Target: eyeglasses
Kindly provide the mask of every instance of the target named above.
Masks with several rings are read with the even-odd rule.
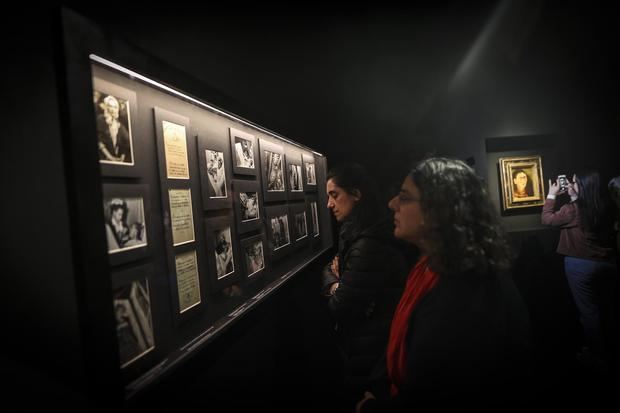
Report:
[[[419,202],[422,200],[419,198],[415,198],[408,195],[402,194],[398,194],[396,197],[396,198],[400,204],[405,204],[415,202]]]

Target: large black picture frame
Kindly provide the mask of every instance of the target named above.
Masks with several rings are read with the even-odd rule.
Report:
[[[205,219],[206,243],[206,251],[207,255],[209,283],[214,291],[218,291],[239,281],[242,273],[243,265],[240,260],[237,234],[235,228],[233,216],[230,214],[222,216]],[[221,262],[218,262],[222,246],[219,242],[217,236],[222,234],[229,237],[225,241],[232,244],[230,251],[232,254],[232,267],[229,272],[229,268],[222,267]],[[228,230],[230,231],[227,235]]]
[[[289,209],[287,205],[276,205],[272,206],[265,206],[265,224],[267,231],[267,242],[271,259],[276,260],[281,258],[287,254],[292,248],[293,243],[292,239],[293,235],[291,229]]]
[[[288,180],[287,191],[287,196],[288,200],[303,200],[305,196],[304,187],[305,189],[302,159],[302,155],[299,151],[287,150],[286,155],[286,171]]]
[[[237,231],[239,234],[246,233],[250,231],[256,230],[262,227],[263,219],[262,203],[261,200],[263,195],[260,190],[260,186],[258,182],[253,180],[234,180],[233,183],[235,214],[237,226]],[[254,203],[257,215],[255,218],[247,218],[246,205],[251,199],[245,200],[245,204],[242,198],[247,193],[255,193]]]
[[[94,74],[92,78],[93,84],[93,99],[96,119],[97,139],[100,169],[102,176],[119,177],[137,177],[143,175],[141,154],[137,147],[141,146],[141,134],[137,126],[138,109],[137,96],[135,91],[103,79]],[[109,105],[105,105],[109,99],[113,100],[114,104],[119,106],[117,111],[120,127],[116,132],[116,143],[124,139],[128,139],[127,147],[119,155],[129,157],[128,161],[117,161],[106,159],[105,152],[110,156],[116,155],[112,148],[113,144],[110,131],[108,132],[103,108]]]
[[[288,204],[290,220],[290,226],[292,230],[292,236],[291,240],[296,248],[300,248],[308,245],[311,237],[310,230],[310,226],[307,206],[306,202],[297,202]]]
[[[316,164],[314,156],[303,153],[302,158],[303,165],[302,167],[304,187],[306,192],[313,192],[317,191],[317,175]]]
[[[321,236],[321,229],[320,225],[321,221],[321,215],[320,211],[318,198],[316,194],[306,196],[307,212],[309,216],[308,219],[309,225],[308,229],[309,235],[312,244],[320,244]],[[313,208],[313,204],[315,205]]]
[[[267,271],[268,265],[267,254],[268,250],[268,246],[265,234],[266,233],[262,232],[259,234],[240,240],[241,259],[244,265],[244,271],[246,278],[253,280],[259,279]],[[263,265],[261,269],[256,260],[251,259],[251,255],[259,253],[256,246],[259,242],[261,246],[262,262]]]
[[[114,315],[116,324],[119,364],[126,381],[132,380],[152,367],[157,357],[159,346],[158,328],[153,312],[154,306],[151,285],[154,268],[150,263],[131,267],[126,267],[111,274],[112,280]],[[125,341],[122,335],[129,335]]]
[[[109,261],[110,265],[114,266],[141,259],[146,257],[150,254],[149,237],[152,232],[152,226],[150,214],[150,199],[148,186],[143,184],[118,183],[120,184],[103,183],[103,207],[105,219],[105,228]],[[114,230],[115,225],[110,223],[109,219],[113,213],[112,210],[123,211],[122,225],[123,229],[119,231]]]
[[[207,210],[224,209],[232,207],[233,192],[231,186],[232,178],[232,174],[230,146],[218,139],[212,139],[200,133],[197,137],[197,147],[200,170],[200,175],[203,205],[203,209]],[[212,178],[209,177],[209,158],[212,154],[212,150],[221,154],[223,163],[223,171],[225,175],[224,184],[224,188],[225,196],[217,195],[214,191],[211,182]]]
[[[278,145],[261,138],[259,140],[263,195],[265,202],[284,201],[287,199],[287,179],[285,155],[283,146]]]
[[[229,127],[230,135],[231,160],[234,173],[238,175],[249,175],[256,176],[258,171],[259,165],[257,144],[255,135],[236,128]],[[240,145],[244,144],[251,146],[246,154],[245,148]],[[247,165],[250,159],[253,165],[251,167]]]

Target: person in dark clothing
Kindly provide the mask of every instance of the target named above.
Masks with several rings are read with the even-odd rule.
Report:
[[[362,396],[370,374],[384,352],[388,337],[391,318],[404,284],[408,265],[407,258],[392,234],[393,228],[388,216],[383,215],[369,176],[360,165],[349,164],[330,170],[327,179],[328,206],[339,224],[338,253],[323,271],[323,295],[327,297],[327,304],[335,324],[338,344],[344,361],[344,372],[343,407],[352,412],[355,402]]]
[[[573,181],[568,183],[567,191],[571,201],[555,211],[556,196],[562,192],[557,180],[554,184],[549,180],[549,192],[542,211],[542,224],[561,229],[557,252],[564,256],[564,267],[569,286],[580,316],[580,320],[584,335],[585,345],[577,356],[578,360],[587,368],[600,372],[608,370],[615,333],[615,312],[613,307],[618,275],[614,247],[613,218],[610,204],[606,198],[597,172],[573,175]]]
[[[529,317],[525,306],[508,272],[511,261],[509,247],[499,223],[499,219],[482,182],[470,167],[461,161],[443,158],[431,158],[419,162],[402,183],[400,193],[388,203],[394,212],[395,236],[419,248],[422,255],[409,274],[405,288],[392,321],[384,372],[390,383],[388,394],[377,394],[376,387],[371,387],[357,406],[357,412],[386,411],[414,411],[431,407],[454,407],[465,408],[489,406],[497,402],[524,398],[517,386],[527,381],[530,346]]]

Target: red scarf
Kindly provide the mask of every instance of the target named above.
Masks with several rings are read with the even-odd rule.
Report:
[[[405,288],[392,320],[389,340],[387,350],[387,362],[388,374],[391,381],[391,395],[394,396],[398,394],[398,389],[405,381],[407,373],[406,371],[407,351],[405,343],[405,338],[407,334],[409,319],[416,305],[423,296],[435,285],[437,278],[437,274],[430,270],[428,266],[428,256],[423,256],[411,271],[408,276]]]

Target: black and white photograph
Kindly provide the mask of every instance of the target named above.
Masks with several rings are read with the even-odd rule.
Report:
[[[239,197],[241,216],[241,222],[245,222],[260,219],[259,209],[258,192],[239,192]]]
[[[232,170],[231,151],[228,139],[220,139],[207,131],[203,131],[199,126],[194,132],[197,133],[196,138],[196,143],[199,167],[201,193],[202,199],[201,205],[204,210],[218,210],[230,208],[233,202],[233,194],[231,185],[233,173]]]
[[[288,176],[287,167],[285,163],[286,157],[284,151],[284,147],[261,138],[259,141],[261,158],[261,169],[263,193],[263,202],[282,201],[287,201],[287,182]]]
[[[312,201],[314,202],[310,202],[311,212],[312,216],[313,230],[313,236],[316,237],[320,235],[319,223],[318,216],[318,207],[317,202]]]
[[[266,164],[267,174],[267,191],[272,192],[280,192],[284,191],[284,187],[283,164],[282,155],[283,154],[269,151],[265,151],[264,155]]]
[[[301,165],[289,163],[289,182],[291,191],[296,192],[303,192],[302,173],[302,169]]]
[[[214,254],[215,254],[217,278],[221,279],[234,272],[234,261],[230,226],[221,230],[214,231],[215,241],[215,249]]]
[[[264,249],[264,245],[262,240],[258,240],[253,242],[248,245],[243,247],[247,272],[247,276],[250,277],[254,275],[265,268]]]
[[[104,199],[105,229],[109,255],[123,251],[142,247],[147,245],[147,237],[143,199],[138,197],[116,197],[112,198]]]
[[[211,291],[219,291],[239,281],[243,272],[244,260],[241,256],[241,249],[239,248],[235,223],[232,211],[228,211],[225,215],[222,215],[205,219],[204,223],[206,239],[206,248],[208,264],[208,281],[210,284]]]
[[[257,156],[256,139],[253,134],[233,128],[230,128],[230,142],[232,151],[233,169],[235,174],[242,174],[255,175],[257,170]]]
[[[314,155],[305,154],[305,152],[302,156],[302,162],[303,164],[302,169],[304,176],[305,191],[311,192],[316,191],[317,187],[316,164]]]
[[[95,78],[93,92],[93,102],[95,110],[99,159],[101,163],[130,166],[134,166],[133,145],[131,123],[131,115],[130,103],[128,99],[109,92],[111,88],[119,89],[117,85],[112,85],[102,80]]]
[[[121,368],[124,368],[150,351],[155,347],[152,322],[150,298],[148,281],[143,279],[115,289],[113,302],[116,319],[116,326]]]
[[[309,185],[316,185],[316,181],[315,164],[313,163],[305,163],[306,169],[306,184]]]
[[[260,184],[255,180],[245,180],[233,180],[232,186],[234,195],[235,214],[238,233],[244,233],[259,229],[263,224],[261,220],[262,216],[261,211],[262,206],[260,204],[261,199],[260,188]]]
[[[306,212],[305,211],[294,214],[296,234],[296,242],[308,236],[307,231]]]
[[[211,150],[207,150],[205,151],[207,166],[207,175],[209,182],[208,190],[209,198],[227,198],[226,179],[224,157],[224,153],[219,151]]]
[[[249,140],[236,136],[235,139],[235,158],[237,167],[250,168],[254,168],[253,146],[253,142]]]
[[[290,240],[288,218],[288,214],[285,214],[270,218],[270,223],[272,236],[272,240],[274,245],[274,250],[277,250],[285,246],[290,244]]]

